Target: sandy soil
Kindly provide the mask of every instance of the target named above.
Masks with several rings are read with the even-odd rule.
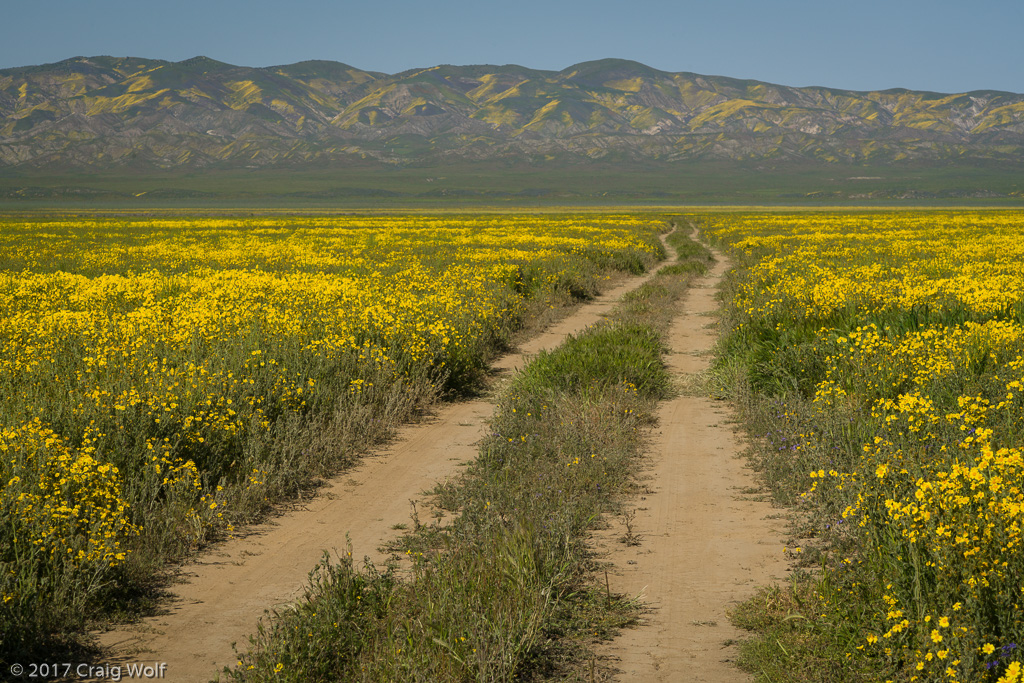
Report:
[[[781,537],[773,530],[782,526],[770,504],[748,493],[755,487],[754,477],[738,457],[742,446],[726,404],[702,397],[682,396],[663,403],[658,414],[659,424],[652,447],[646,494],[633,501],[632,533],[641,537],[640,546],[628,546],[620,540],[627,530],[622,518],[597,537],[614,565],[609,578],[611,590],[631,596],[641,595],[650,609],[641,626],[628,630],[601,651],[619,671],[617,680],[732,683],[750,679],[731,663],[736,649],[730,642],[744,635],[729,623],[727,610],[762,586],[782,577],[787,569]],[[670,332],[668,364],[679,377],[706,369],[715,340],[710,313],[716,310],[715,287],[729,267],[720,253],[714,270],[695,284]]]
[[[377,563],[387,559],[377,548],[396,533],[392,526],[410,521],[411,501],[420,497],[423,490],[457,474],[461,465],[477,456],[475,444],[485,432],[485,422],[494,408],[488,399],[440,405],[432,418],[403,428],[390,446],[334,479],[301,509],[283,515],[215,548],[183,568],[184,584],[173,586],[174,597],[162,615],[97,635],[99,644],[111,653],[103,662],[110,665],[138,662],[166,662],[166,680],[181,683],[209,680],[225,667],[236,665],[235,642],[241,651],[247,649],[247,639],[266,610],[283,606],[299,597],[310,572],[326,551],[343,551],[350,541],[354,557],[368,556]],[[529,355],[559,345],[565,337],[598,322],[622,295],[636,288],[652,276],[632,278],[577,311],[494,364],[497,370],[507,373],[523,366]]]

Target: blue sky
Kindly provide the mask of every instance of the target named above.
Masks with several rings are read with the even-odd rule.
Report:
[[[53,62],[79,55],[137,56],[177,61],[198,55],[246,66],[267,66],[313,59],[337,60],[364,69],[391,73],[439,64],[517,64],[556,71],[582,61],[611,57],[632,59],[662,70],[748,78],[795,86],[819,85],[859,90],[899,87],[943,92],[994,89],[1024,93],[1024,0],[850,0],[781,0],[623,1],[595,0],[415,0],[287,0],[179,0],[159,3],[147,0],[0,0],[5,33],[0,45],[0,68]]]

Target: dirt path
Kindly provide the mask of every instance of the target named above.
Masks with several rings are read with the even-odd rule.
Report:
[[[617,540],[627,531],[622,521],[598,536],[616,568],[610,579],[611,590],[633,596],[642,595],[651,609],[639,627],[626,631],[604,651],[620,671],[619,681],[645,681],[734,683],[748,678],[730,663],[736,649],[727,642],[743,635],[728,622],[727,609],[753,593],[755,589],[785,575],[782,540],[772,529],[782,525],[765,518],[778,511],[746,493],[755,485],[753,475],[738,457],[741,447],[727,405],[706,398],[681,396],[660,406],[658,432],[652,447],[647,494],[634,502],[636,511],[631,523],[633,533],[643,537],[639,546],[630,547]],[[723,256],[717,253],[718,263],[690,292],[670,332],[668,365],[680,376],[705,370],[715,341],[710,314],[716,311],[715,288],[729,267]]]
[[[112,653],[104,663],[114,665],[136,662],[166,662],[166,680],[178,683],[209,681],[224,667],[236,665],[233,642],[243,651],[263,611],[287,604],[300,596],[309,572],[321,558],[324,550],[344,550],[347,534],[355,557],[368,556],[377,563],[387,559],[377,548],[394,534],[393,525],[410,522],[410,500],[419,498],[423,490],[458,473],[461,465],[477,456],[475,444],[485,434],[485,422],[494,406],[486,399],[440,405],[433,419],[402,428],[392,445],[331,482],[301,510],[291,512],[222,545],[183,568],[188,583],[174,587],[175,598],[164,614],[133,625],[97,635],[100,645]],[[497,370],[506,372],[523,366],[527,356],[560,344],[568,334],[576,333],[599,321],[623,294],[636,288],[653,275],[632,278],[577,311],[494,364]]]

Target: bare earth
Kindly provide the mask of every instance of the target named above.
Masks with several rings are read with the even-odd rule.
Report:
[[[742,447],[725,404],[701,397],[682,396],[663,403],[658,414],[659,426],[652,448],[647,493],[633,503],[636,510],[631,532],[642,537],[639,547],[619,542],[626,529],[622,521],[598,535],[615,568],[609,577],[611,591],[642,597],[650,609],[641,626],[626,631],[603,651],[619,670],[619,681],[644,681],[731,683],[750,679],[730,662],[736,655],[731,641],[743,635],[728,622],[727,609],[753,594],[757,586],[773,583],[786,572],[781,538],[773,529],[782,525],[768,518],[777,510],[747,493],[756,485],[752,474],[738,457]],[[680,377],[706,369],[715,338],[708,315],[717,309],[715,287],[729,267],[720,253],[714,270],[695,284],[670,332],[668,364]]]
[[[377,548],[394,535],[393,525],[410,521],[411,501],[438,482],[457,475],[461,465],[477,456],[475,444],[485,434],[485,421],[492,414],[493,404],[487,399],[440,405],[432,419],[402,428],[391,446],[335,479],[301,509],[283,515],[215,548],[184,568],[186,583],[174,587],[175,597],[164,614],[113,631],[97,634],[99,644],[110,652],[105,664],[114,665],[135,662],[167,662],[166,680],[179,683],[207,682],[225,667],[237,664],[233,643],[243,652],[247,647],[247,639],[266,610],[286,605],[300,596],[309,572],[327,551],[344,551],[350,540],[354,557],[368,556],[377,563],[387,559]],[[653,275],[631,278],[587,305],[493,364],[500,372],[522,367],[529,355],[558,346],[568,334],[577,333],[599,321],[622,295],[640,286]]]

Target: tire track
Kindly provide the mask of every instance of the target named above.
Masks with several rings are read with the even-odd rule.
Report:
[[[756,588],[781,578],[787,569],[781,539],[769,517],[774,511],[771,504],[747,493],[756,487],[754,476],[739,457],[743,448],[727,405],[704,397],[680,396],[661,404],[646,478],[647,492],[632,504],[637,509],[630,523],[632,532],[642,538],[640,546],[628,547],[616,541],[626,529],[616,528],[598,534],[599,546],[608,552],[615,569],[609,579],[612,591],[643,598],[649,609],[640,626],[626,631],[603,651],[619,670],[618,681],[729,683],[749,679],[730,662],[737,655],[732,643],[743,634],[729,623],[727,609],[753,594]],[[706,371],[716,337],[710,316],[719,308],[714,294],[730,265],[721,253],[713,252],[718,262],[708,274],[694,283],[669,334],[667,363],[677,378]]]

